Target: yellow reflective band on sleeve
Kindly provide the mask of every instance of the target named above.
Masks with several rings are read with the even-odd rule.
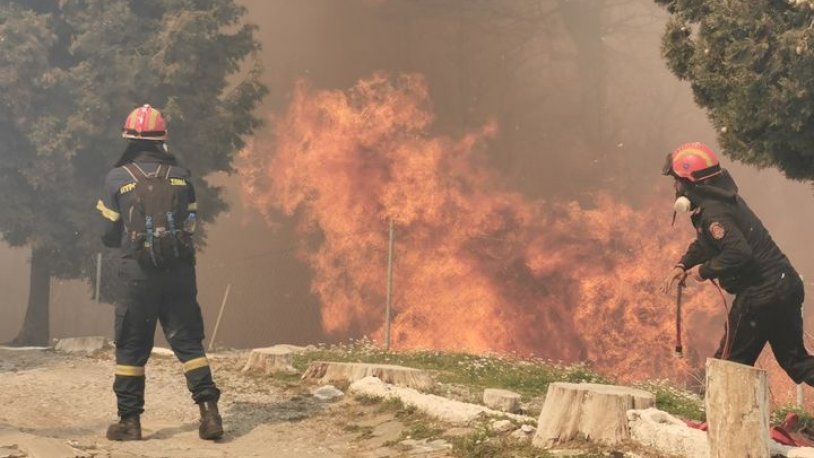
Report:
[[[116,365],[115,375],[119,376],[136,377],[141,377],[145,376],[145,367],[141,366]]]
[[[198,209],[198,207],[197,202],[193,202],[188,204],[188,211],[197,211]]]
[[[170,184],[173,186],[185,186],[188,184],[187,183],[184,179],[172,178],[170,180]]]
[[[134,183],[130,183],[123,186],[119,189],[119,194],[124,194],[131,191],[135,189],[136,184]]]
[[[103,217],[111,221],[115,222],[120,219],[120,214],[106,207],[100,199],[97,204],[96,209],[100,211]]]
[[[184,363],[183,366],[184,373],[186,373],[200,368],[209,366],[208,360],[205,356],[190,360]]]

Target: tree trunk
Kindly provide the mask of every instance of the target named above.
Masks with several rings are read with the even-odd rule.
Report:
[[[706,408],[710,449],[710,458],[768,458],[770,454],[768,392],[768,379],[766,371],[737,363],[710,358],[706,362]]]
[[[619,176],[621,162],[625,160],[624,155],[613,154],[616,150],[612,135],[610,121],[607,117],[608,72],[606,59],[607,49],[603,37],[605,28],[603,26],[605,0],[559,0],[558,4],[562,19],[575,47],[576,81],[580,96],[577,123],[584,127],[580,130],[585,147],[584,157],[580,156],[580,164],[586,164],[590,167],[581,166],[581,176],[573,178],[577,181],[594,180],[599,176],[606,187],[610,185],[615,192],[624,180],[613,180],[612,177]]]
[[[30,283],[28,305],[23,325],[18,335],[10,344],[17,346],[45,346],[49,345],[50,331],[49,313],[50,297],[50,280],[51,276],[50,263],[50,253],[48,249],[36,247],[32,249],[30,273]]]
[[[607,90],[606,65],[605,59],[606,47],[603,38],[603,25],[604,1],[590,0],[559,0],[558,4],[563,20],[576,48],[576,57],[578,84],[581,96],[581,121],[587,128],[583,131],[593,152],[599,159],[604,160],[608,141],[607,137],[608,131],[604,117]]]

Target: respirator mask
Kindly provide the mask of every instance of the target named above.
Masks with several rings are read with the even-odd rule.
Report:
[[[678,213],[691,213],[696,207],[688,196],[692,185],[687,183],[682,180],[676,179],[675,184],[675,200],[673,206],[674,211],[672,219],[672,224],[674,224]]]
[[[688,197],[682,195],[677,197],[674,203],[674,211],[678,213],[686,213],[692,211],[693,207],[692,203]]]

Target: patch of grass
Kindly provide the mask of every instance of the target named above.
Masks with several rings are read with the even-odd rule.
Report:
[[[415,406],[409,405],[402,405],[402,408],[395,412],[395,418],[404,421],[409,421],[414,416],[418,414],[418,410]]]
[[[705,421],[706,417],[703,400],[700,396],[674,387],[665,381],[652,381],[637,385],[638,388],[655,394],[656,400],[656,407],[678,418],[699,421]]]
[[[799,419],[798,425],[802,428],[806,428],[810,430],[814,430],[814,416],[813,416],[805,410],[794,405],[784,405],[772,412],[771,419],[771,425],[778,425],[782,423],[788,413],[793,413],[797,415]]]
[[[406,408],[405,404],[402,402],[400,398],[394,398],[389,398],[381,402],[381,403],[378,409],[379,412],[389,412],[396,413],[404,411]]]
[[[346,424],[343,428],[343,430],[352,433],[357,433],[358,435],[357,440],[364,440],[372,438],[374,429],[372,426],[363,426],[355,424]]]
[[[384,446],[397,446],[402,440],[409,439],[421,440],[440,437],[442,433],[446,430],[446,426],[437,420],[421,412],[414,406],[404,404],[400,398],[389,398],[381,402],[377,410],[380,413],[391,413],[393,417],[405,425],[398,439],[392,440],[384,443]]]
[[[422,421],[415,421],[409,425],[406,429],[402,431],[402,437],[405,439],[409,438],[419,440],[439,437],[444,432],[444,428],[439,427],[431,423]]]
[[[394,364],[431,371],[439,385],[434,390],[435,394],[459,399],[470,402],[479,402],[482,391],[487,388],[502,388],[520,393],[525,402],[544,398],[550,383],[556,382],[618,384],[614,380],[596,373],[588,364],[565,365],[547,360],[532,358],[523,359],[515,356],[487,355],[433,351],[419,351],[388,353],[377,347],[367,340],[327,346],[323,344],[314,350],[294,355],[294,367],[303,372],[311,362],[321,360],[328,361]],[[639,384],[640,388],[655,394],[657,407],[677,417],[701,421],[705,419],[702,399],[696,395],[676,388],[663,381]],[[539,407],[529,414],[534,415],[539,414]]]
[[[299,384],[300,382],[301,374],[297,373],[276,372],[271,374],[270,376],[261,376],[265,378],[270,378],[277,381],[287,384]]]
[[[501,388],[516,391],[526,399],[545,395],[548,385],[553,382],[581,382],[608,383],[607,379],[594,372],[586,365],[567,366],[540,359],[522,359],[510,356],[490,355],[483,356],[470,354],[433,351],[419,351],[396,353],[388,353],[374,346],[368,340],[337,345],[319,347],[315,350],[295,355],[293,365],[298,370],[303,372],[312,361],[358,362],[402,365],[434,372],[437,380],[441,383],[463,385],[479,390],[487,388]]]
[[[419,413],[418,409],[414,406],[404,404],[400,398],[394,398],[389,398],[381,402],[377,410],[380,413],[392,413],[396,419],[406,422],[415,420],[417,418],[426,418],[423,414]]]
[[[358,394],[353,397],[360,405],[369,406],[379,404],[383,402],[383,398],[376,396],[369,395],[365,394]]]
[[[656,407],[661,410],[667,412],[676,417],[686,419],[698,421],[705,421],[706,419],[703,403],[699,403],[667,391],[658,391],[656,394]]]
[[[549,458],[554,456],[543,450],[535,447],[526,442],[522,442],[505,437],[493,437],[485,430],[480,430],[464,436],[450,438],[448,439],[453,446],[451,453],[454,457],[469,458],[481,457],[484,458]]]

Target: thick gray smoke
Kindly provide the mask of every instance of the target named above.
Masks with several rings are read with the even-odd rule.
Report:
[[[244,0],[251,21],[258,25],[266,80],[271,92],[262,109],[270,125],[274,115],[285,110],[295,81],[303,77],[319,88],[346,88],[378,71],[423,73],[429,83],[438,132],[456,135],[494,118],[501,132],[489,151],[490,165],[500,171],[513,188],[533,198],[573,199],[589,203],[592,191],[605,190],[634,205],[654,196],[664,199],[664,225],[652,231],[680,231],[688,228],[670,228],[671,193],[668,181],[658,175],[663,156],[680,143],[700,140],[715,146],[715,137],[703,112],[694,105],[689,88],[668,72],[658,52],[666,15],[649,0],[633,2],[591,1],[462,0],[428,1]],[[320,328],[319,304],[310,292],[310,270],[295,257],[292,229],[283,221],[274,229],[240,202],[238,176],[216,176],[210,178],[225,187],[232,210],[221,215],[199,260],[200,303],[211,335],[227,283],[232,287],[217,340],[228,346],[243,347],[283,342],[304,343],[325,339]],[[745,196],[805,278],[814,280],[814,256],[808,253],[808,235],[814,219],[814,200],[809,185],[789,182],[773,171],[757,171],[726,162]],[[54,280],[52,332],[55,336],[111,333],[112,307],[90,301],[87,286]],[[0,285],[5,294],[0,316],[0,341],[13,338],[22,320],[27,292],[27,249],[0,250]]]

